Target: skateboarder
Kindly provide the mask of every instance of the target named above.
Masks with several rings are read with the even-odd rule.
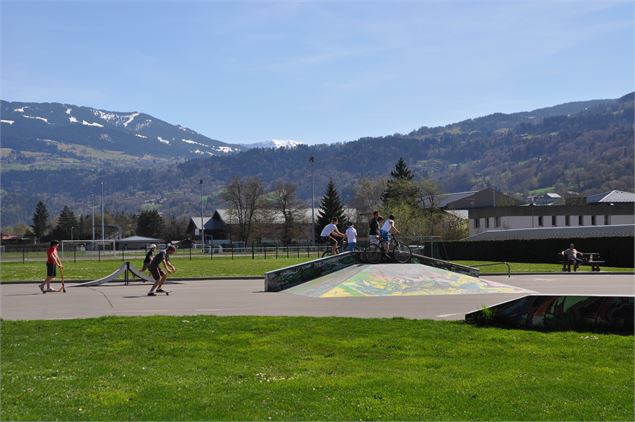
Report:
[[[50,246],[47,250],[47,261],[46,265],[47,271],[47,275],[43,282],[38,286],[43,293],[55,291],[50,286],[51,281],[56,277],[56,268],[64,269],[57,252],[58,251],[59,241],[55,240],[50,241]]]
[[[143,265],[141,270],[142,272],[147,270],[152,260],[154,253],[155,249],[157,248],[157,244],[151,244],[149,249],[144,260]]]
[[[174,273],[177,269],[169,262],[169,256],[176,252],[176,247],[170,244],[164,251],[160,251],[152,260],[148,266],[148,268],[155,281],[147,295],[150,296],[155,296],[155,291],[158,293],[168,293],[162,289],[162,284],[166,281],[168,273]],[[166,271],[166,273],[159,267],[162,263]]]

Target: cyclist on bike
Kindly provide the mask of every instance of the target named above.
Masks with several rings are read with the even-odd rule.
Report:
[[[338,240],[346,236],[337,229],[338,217],[333,217],[330,224],[327,224],[323,229],[320,235],[323,241],[330,243],[332,252],[332,255],[337,255],[337,250]]]
[[[395,226],[395,217],[391,214],[381,227],[380,232],[381,237],[384,241],[384,248],[387,253],[389,242],[392,236],[396,234],[400,234],[399,230]]]

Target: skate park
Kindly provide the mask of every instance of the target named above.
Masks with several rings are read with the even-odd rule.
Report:
[[[363,264],[347,253],[335,257],[323,258],[269,272],[261,278],[194,280],[174,280],[167,284],[172,296],[146,297],[150,280],[130,263],[124,263],[110,275],[93,281],[66,284],[68,293],[40,294],[34,284],[6,283],[2,285],[2,318],[12,320],[92,318],[106,316],[197,315],[330,316],[372,318],[389,318],[400,317],[414,319],[464,320],[467,314],[507,302],[537,295],[589,297],[625,297],[632,309],[632,299],[635,294],[634,276],[630,274],[591,273],[480,275],[478,270],[431,258],[414,256],[411,263]]]

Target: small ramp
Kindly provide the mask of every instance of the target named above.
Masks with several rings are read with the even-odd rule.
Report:
[[[119,281],[123,282],[127,285],[130,282],[129,273],[145,282],[150,282],[154,283],[153,279],[145,275],[135,267],[129,262],[124,262],[119,268],[110,274],[106,276],[99,279],[81,283],[77,284],[70,285],[67,287],[88,287],[100,285],[110,282],[115,281]],[[124,274],[124,280],[117,280],[121,274]]]
[[[467,274],[421,264],[357,264],[289,288],[286,292],[305,296],[326,298],[370,296],[419,296],[473,294],[522,294],[533,293],[532,291],[491,281],[481,279]]]

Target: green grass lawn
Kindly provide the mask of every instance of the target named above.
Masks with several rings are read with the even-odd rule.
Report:
[[[510,262],[509,264],[512,273],[529,272],[541,273],[542,272],[562,272],[562,264],[542,263],[518,263]],[[453,262],[464,265],[478,267],[482,273],[507,273],[507,265],[500,263],[496,263],[488,261],[453,261]],[[602,266],[601,271],[620,272],[634,272],[635,268],[613,267],[606,267]],[[577,272],[591,272],[591,266],[580,266]]]
[[[264,276],[265,272],[307,261],[307,257],[294,258],[263,259],[239,258],[234,259],[216,257],[212,260],[200,257],[191,260],[187,257],[177,257],[172,257],[172,263],[177,267],[177,272],[174,277],[192,278],[196,277],[253,276]],[[65,280],[89,280],[101,278],[113,272],[123,263],[119,260],[79,260],[75,263],[71,260],[63,260]],[[9,281],[42,280],[46,274],[45,262],[29,262],[24,263],[18,262],[6,262],[0,264],[0,281]],[[142,259],[129,261],[140,270],[142,266]]]
[[[313,254],[310,259],[305,256],[290,258],[260,258],[243,257],[232,259],[228,257],[215,257],[211,259],[199,256],[190,260],[188,255],[176,255],[171,260],[177,268],[176,277],[188,278],[203,277],[218,277],[263,276],[265,272],[307,261],[316,258]],[[65,278],[70,281],[75,280],[91,280],[103,277],[111,273],[119,267],[123,261],[119,260],[78,260],[66,259],[63,261]],[[29,281],[42,280],[45,275],[45,260],[40,261],[14,262],[6,262],[0,263],[0,281]],[[561,272],[561,265],[553,264],[510,263],[512,272]],[[502,264],[494,266],[484,266],[480,268],[482,273],[507,273],[507,266]],[[634,272],[633,268],[602,267],[602,271]],[[461,264],[471,266],[477,266],[491,263],[483,261],[455,261]],[[129,260],[140,270],[142,264],[142,258]],[[579,272],[589,272],[591,267],[581,267]]]
[[[474,327],[461,322],[385,319],[186,316],[182,317],[112,317],[82,320],[42,321],[3,321],[1,330],[2,420],[484,420],[633,420],[633,337],[573,332],[549,333]]]

